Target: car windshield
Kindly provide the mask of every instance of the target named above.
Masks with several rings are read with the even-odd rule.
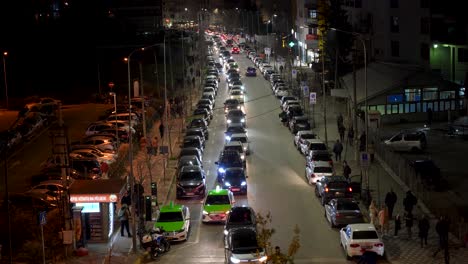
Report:
[[[308,120],[296,120],[296,123],[299,124],[308,124]]]
[[[205,125],[203,120],[192,120],[191,125],[194,126],[203,126]]]
[[[243,152],[243,149],[241,145],[237,146],[226,146],[225,145],[224,150],[233,151]]]
[[[234,211],[230,214],[229,219],[229,223],[232,224],[250,224],[252,223],[251,219],[251,215],[250,211],[247,210],[239,212],[235,211]]]
[[[233,141],[238,141],[242,143],[247,143],[247,138],[245,137],[232,137],[230,141],[232,142]]]
[[[317,144],[312,143],[311,145],[310,143],[310,150],[327,150],[327,149],[326,145],[322,143]]]
[[[179,163],[179,168],[183,166],[190,166],[199,165],[199,161],[198,163],[196,159],[181,159],[181,161]]]
[[[180,154],[182,155],[180,156],[186,156],[193,155],[198,156],[198,152],[195,150],[189,149],[185,149],[187,150],[181,150]]]
[[[201,180],[202,178],[202,176],[200,172],[198,171],[192,171],[190,172],[185,172],[181,173],[179,180],[184,181],[197,180]]]
[[[358,203],[350,202],[339,202],[338,201],[337,210],[349,210],[358,211],[360,210],[358,205],[356,204]]]
[[[242,111],[238,111],[235,110],[231,111],[228,113],[229,118],[230,117],[243,117],[244,115]]]
[[[183,221],[183,217],[181,212],[161,212],[159,215],[157,222],[178,222]]]
[[[354,230],[352,239],[358,240],[361,239],[378,239],[378,236],[376,232],[374,231],[355,231]]]
[[[239,91],[233,91],[232,90],[231,95],[241,95],[243,94]]]
[[[226,182],[234,181],[245,180],[245,177],[241,171],[235,171],[227,170],[224,176]]]
[[[316,135],[314,134],[305,134],[301,135],[301,138],[304,139],[315,139],[316,137]]]
[[[315,173],[332,173],[332,168],[330,167],[315,167],[314,170]]]
[[[230,127],[227,129],[227,133],[245,133],[245,129],[242,127]]]
[[[326,154],[322,154],[318,155],[315,155],[313,156],[313,160],[322,161],[327,161],[331,160],[331,159],[330,155]]]
[[[243,254],[256,253],[259,249],[257,241],[255,232],[243,232],[236,234],[232,239],[232,252],[235,254]]]
[[[206,201],[206,205],[219,205],[230,204],[230,201],[228,195],[208,195]]]

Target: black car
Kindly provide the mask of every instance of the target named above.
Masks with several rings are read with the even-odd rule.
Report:
[[[199,104],[197,107],[197,109],[206,109],[208,113],[208,115],[211,121],[212,118],[213,120],[213,114],[212,105],[208,104]]]
[[[239,109],[232,109],[234,110],[230,110],[226,115],[226,119],[227,125],[232,124],[239,123],[246,127],[246,120],[245,115],[243,111]]]
[[[187,129],[194,128],[198,128],[202,129],[205,135],[205,138],[207,141],[209,136],[208,131],[208,125],[204,119],[202,118],[193,118],[190,123],[187,127]]]
[[[206,192],[205,177],[206,179],[205,173],[200,166],[185,166],[180,169],[177,179],[177,185],[176,198],[179,199],[185,197],[204,197]]]
[[[256,75],[256,69],[252,67],[248,67],[246,71],[245,76],[251,76],[255,77]]]
[[[203,130],[199,128],[191,128],[186,130],[185,136],[199,136],[202,141],[204,141],[203,142],[205,146],[205,136]]]
[[[249,227],[256,228],[256,214],[254,210],[250,207],[246,206],[233,206],[227,215],[226,224],[225,222],[224,230],[224,234],[227,235],[227,234],[231,228],[242,227]]]
[[[233,134],[241,133],[245,133],[247,132],[243,124],[239,123],[230,123],[232,124],[228,124],[225,134],[225,137],[229,137]]]
[[[263,263],[267,260],[267,256],[265,256],[265,250],[259,246],[257,239],[257,232],[255,228],[251,227],[238,227],[236,228],[232,228],[227,232],[225,240],[225,263],[231,264],[238,263],[239,259],[242,258],[242,261],[247,263]],[[235,263],[233,260],[237,260]]]
[[[307,116],[294,116],[289,122],[289,128],[292,133],[295,134],[299,131],[304,130],[310,130],[311,127]]]
[[[209,126],[210,120],[211,122],[212,114],[211,116],[207,109],[203,108],[198,108],[193,111],[193,115],[199,117],[197,116],[201,116],[205,121]]]
[[[69,161],[70,163],[70,167],[74,169],[83,175],[87,178],[89,178],[89,176],[94,175],[93,177],[98,178],[102,175],[100,163],[95,159],[77,158],[70,158]]]
[[[183,148],[181,149],[179,154],[179,158],[181,158],[185,156],[196,156],[201,162],[203,159],[202,151],[200,149],[193,147],[189,147],[187,148]]]
[[[222,183],[223,189],[228,189],[234,194],[247,194],[247,177],[245,174],[244,168],[242,167],[232,167],[230,168],[226,168],[224,174],[222,178]]]
[[[222,179],[227,168],[235,167],[239,167],[243,168],[244,167],[244,163],[241,157],[241,154],[237,151],[224,151],[220,153],[219,159],[215,163],[218,167],[218,182],[222,183]]]
[[[231,110],[236,109],[241,109],[241,105],[239,101],[236,99],[226,99],[226,101],[224,103],[224,112],[227,113]]]
[[[187,148],[194,147],[200,149],[203,153],[204,149],[203,144],[204,144],[202,140],[199,136],[185,136],[182,143],[181,148]]]
[[[328,176],[321,179],[322,180],[317,180],[315,190],[315,195],[321,199],[321,204],[324,205],[332,199],[337,198],[353,198],[353,193],[352,188],[350,184],[347,179],[343,176]]]
[[[62,180],[62,168],[59,166],[54,166],[56,167],[51,167],[43,169],[40,173],[32,176],[31,179],[31,185],[34,186],[44,181],[55,180]],[[97,174],[86,175],[89,176],[86,178],[84,174],[81,173],[74,169],[69,168],[67,178],[80,179],[93,179],[93,175],[96,179],[101,177]]]

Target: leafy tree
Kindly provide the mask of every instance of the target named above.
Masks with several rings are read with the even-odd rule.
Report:
[[[265,215],[257,213],[256,217],[257,221],[257,238],[259,246],[265,249],[265,253],[268,258],[269,263],[275,264],[294,263],[294,257],[298,251],[300,247],[300,228],[296,225],[294,229],[294,234],[292,239],[288,247],[287,253],[283,253],[276,250],[276,247],[274,248],[271,243],[271,239],[275,233],[275,229],[271,227],[272,217],[270,211]]]

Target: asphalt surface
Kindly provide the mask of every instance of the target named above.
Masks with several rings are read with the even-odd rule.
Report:
[[[31,187],[30,182],[32,175],[37,174],[40,170],[40,164],[46,160],[52,153],[51,142],[48,129],[43,129],[35,135],[34,139],[28,142],[23,143],[15,149],[13,154],[8,157],[8,178],[9,192],[22,192],[27,190]],[[64,123],[67,127],[70,142],[76,141],[84,137],[86,129],[90,123],[97,120],[104,110],[113,106],[101,104],[83,104],[81,105],[66,105],[62,107],[62,112]],[[2,160],[1,164],[2,170],[0,173],[3,179],[4,170]],[[4,184],[0,184],[0,194],[4,191]]]
[[[269,83],[260,76],[243,78],[243,82],[247,92],[245,106],[247,117],[247,129],[250,142],[251,155],[247,156],[248,196],[236,196],[237,204],[246,204],[252,206],[256,212],[266,213],[270,211],[273,219],[272,226],[276,231],[272,241],[273,246],[279,245],[285,253],[292,237],[295,225],[299,225],[301,238],[301,247],[295,259],[295,263],[356,263],[351,261],[346,261],[345,255],[339,243],[339,230],[331,228],[324,216],[324,210],[315,196],[313,187],[308,186],[304,178],[305,159],[293,146],[293,135],[279,121],[279,102],[272,94]],[[191,211],[191,233],[187,242],[175,244],[167,254],[161,257],[159,262],[166,263],[224,263],[223,225],[205,224],[201,222],[202,199],[192,199],[190,200],[179,200],[175,202],[188,205]],[[204,167],[208,175],[207,179],[208,187],[214,188],[216,176],[216,161],[224,143],[225,120],[222,106],[227,94],[225,80],[222,76],[216,103],[217,110],[210,125],[210,139],[207,143],[204,155]],[[247,66],[251,66],[252,62],[246,58],[244,54],[234,55],[243,75]],[[170,198],[175,200],[175,191],[172,190]]]

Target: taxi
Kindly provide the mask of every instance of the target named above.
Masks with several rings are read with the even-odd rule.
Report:
[[[190,228],[190,213],[189,208],[183,205],[174,204],[172,201],[170,204],[161,207],[159,215],[155,224],[154,229],[158,228],[163,230],[166,237],[169,241],[187,241]]]
[[[227,215],[235,203],[234,194],[229,190],[223,189],[218,186],[217,185],[216,189],[209,191],[204,203],[203,208],[202,221],[203,223],[214,222],[225,222],[227,218]]]

